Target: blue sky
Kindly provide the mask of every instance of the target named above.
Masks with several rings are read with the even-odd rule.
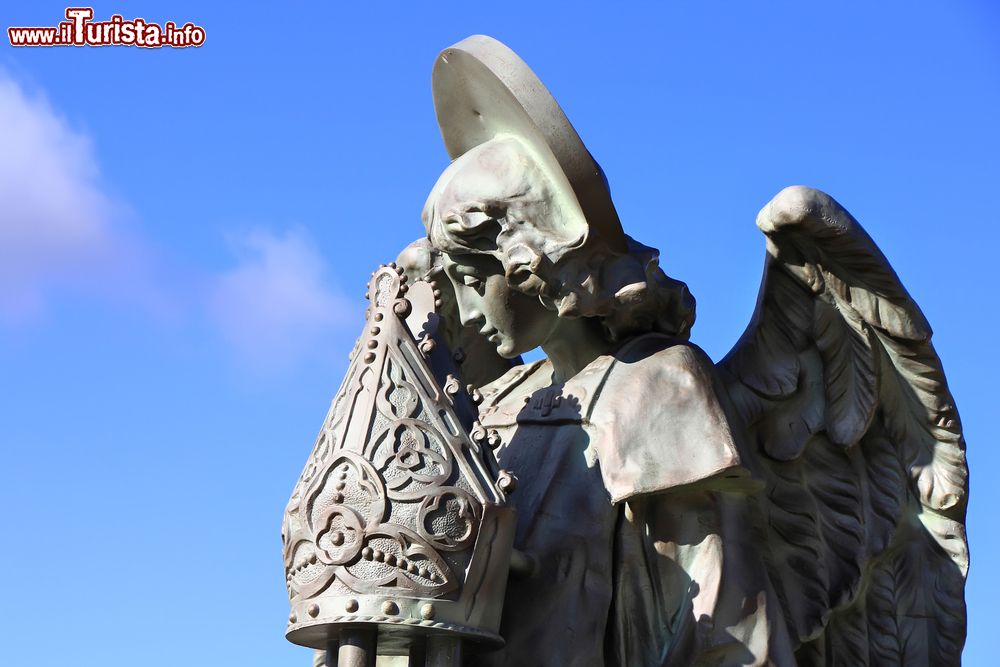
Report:
[[[472,33],[491,33],[520,53],[550,87],[607,173],[626,231],[661,250],[666,269],[689,284],[700,304],[693,339],[718,360],[738,338],[753,308],[763,257],[763,238],[752,223],[759,208],[784,185],[804,183],[830,192],[867,227],[927,315],[964,423],[972,472],[968,665],[994,663],[993,618],[1000,587],[999,487],[988,476],[1000,466],[996,412],[998,301],[994,292],[1000,221],[1000,10],[983,2],[809,3],[420,3],[361,5],[336,3],[101,3],[94,13],[201,24],[208,38],[200,49],[0,49],[0,476],[0,663],[13,666],[60,660],[81,665],[305,665],[309,656],[283,640],[286,605],[279,540],[280,514],[347,362],[370,270],[422,233],[418,216],[427,192],[447,163],[430,102],[430,69],[437,51]],[[4,25],[56,25],[66,5],[38,1],[0,10]]]

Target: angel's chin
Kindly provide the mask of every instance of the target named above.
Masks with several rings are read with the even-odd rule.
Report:
[[[507,359],[511,359],[516,357],[520,354],[511,340],[504,338],[497,337],[494,340],[497,353],[500,356]]]

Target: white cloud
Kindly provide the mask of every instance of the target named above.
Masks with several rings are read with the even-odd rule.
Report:
[[[209,313],[222,333],[246,361],[258,369],[272,370],[292,363],[317,350],[324,338],[346,326],[357,326],[357,310],[341,295],[329,287],[326,281],[326,262],[302,230],[292,230],[280,236],[256,230],[235,242],[240,261],[236,267],[216,278],[209,295]]]
[[[56,294],[94,293],[102,298],[123,298],[152,315],[182,316],[198,309],[206,296],[195,273],[174,260],[167,280],[156,266],[163,260],[126,221],[127,207],[102,192],[97,159],[89,136],[71,127],[40,94],[28,93],[0,68],[0,325],[37,320]],[[341,322],[357,327],[357,309],[327,284],[327,264],[303,230],[293,230],[280,235],[256,231],[234,240],[239,262],[232,269],[211,273],[208,278],[208,306],[212,324],[253,369],[276,369],[315,355],[327,335],[337,331]]]
[[[98,169],[89,137],[72,129],[40,95],[30,95],[0,70],[0,320],[15,322],[32,319],[43,312],[51,292],[54,288],[93,283],[96,276],[120,270],[125,242],[112,228],[112,220],[118,213],[116,206],[98,187]]]

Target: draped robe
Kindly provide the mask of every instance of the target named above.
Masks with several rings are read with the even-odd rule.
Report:
[[[537,565],[531,574],[511,575],[500,630],[507,643],[500,651],[468,658],[467,664],[516,667],[794,664],[785,628],[759,552],[752,496],[759,488],[741,464],[740,446],[730,429],[710,360],[695,346],[654,333],[634,338],[610,354],[601,356],[565,383],[552,383],[552,365],[546,360],[516,367],[485,388],[480,420],[503,439],[497,453],[501,465],[519,480],[511,499],[518,513],[515,547],[527,553]]]

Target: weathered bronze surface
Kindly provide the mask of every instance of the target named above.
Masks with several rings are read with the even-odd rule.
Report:
[[[781,191],[756,217],[768,250],[757,309],[744,335],[718,364],[688,340],[695,304],[685,285],[660,270],[657,252],[624,234],[601,171],[546,88],[514,53],[493,39],[476,35],[442,52],[434,68],[434,106],[452,162],[435,185],[423,211],[426,235],[374,276],[368,320],[347,377],[288,509],[284,547],[293,609],[288,638],[319,649],[337,640],[345,657],[377,627],[378,646],[364,654],[411,652],[410,664],[541,665],[959,665],[965,634],[967,465],[960,423],[925,319],[874,242],[848,212],[822,191],[796,186]],[[434,283],[436,306],[413,320],[398,285]],[[429,458],[430,471],[401,473],[414,450]],[[525,365],[518,356],[539,346],[547,358]],[[345,408],[343,398],[365,397],[365,409]],[[436,455],[463,461],[446,474]],[[329,483],[344,468],[344,488]],[[397,324],[392,333],[377,331],[388,320]]]
[[[514,513],[503,505],[510,475],[497,467],[486,433],[474,420],[475,408],[468,390],[460,385],[443,345],[436,340],[438,318],[433,311],[441,292],[430,282],[413,282],[394,264],[374,272],[369,287],[365,328],[352,353],[348,374],[335,398],[312,453],[287,505],[282,533],[287,584],[292,607],[286,636],[293,642],[322,650],[335,643],[342,663],[363,665],[375,657],[375,649],[384,654],[406,654],[412,646],[442,634],[490,647],[503,644],[497,633],[514,525]]]

